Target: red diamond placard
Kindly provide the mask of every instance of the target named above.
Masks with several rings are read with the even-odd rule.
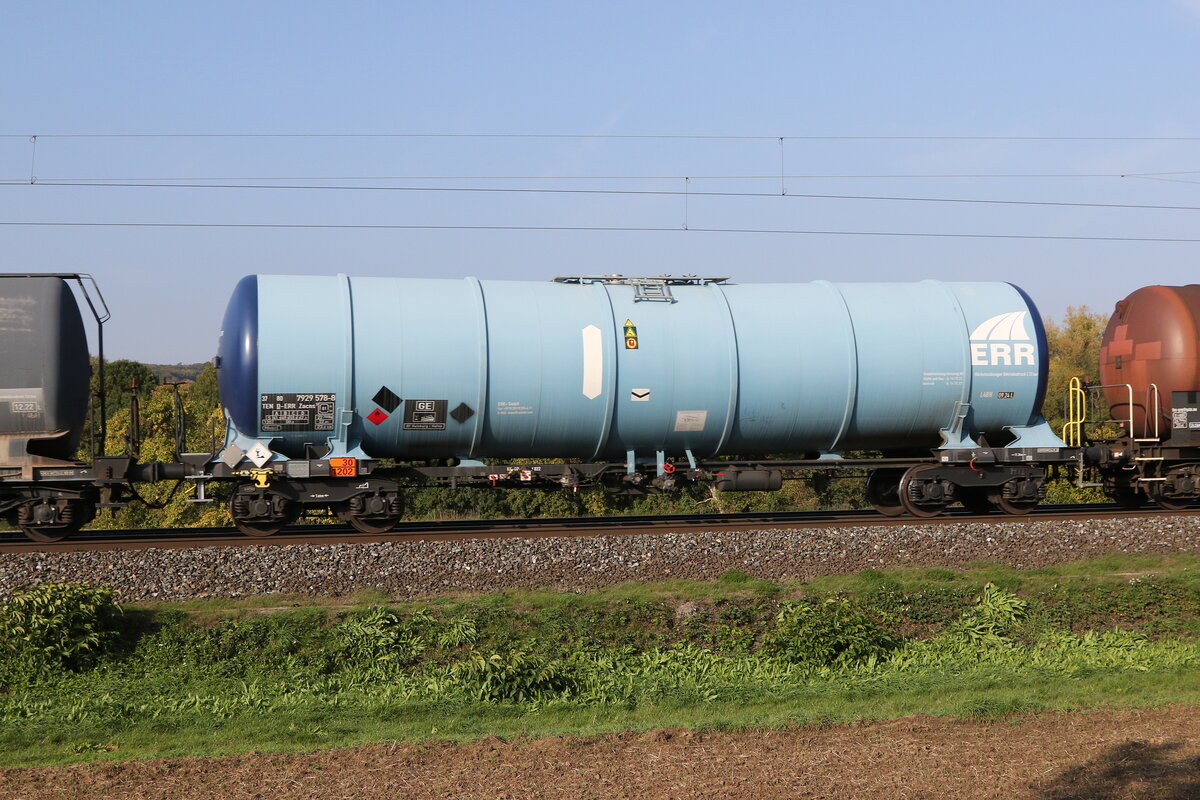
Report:
[[[381,409],[377,408],[367,416],[367,420],[378,426],[390,416]]]

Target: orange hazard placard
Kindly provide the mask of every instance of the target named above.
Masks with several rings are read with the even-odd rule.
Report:
[[[337,477],[354,477],[358,475],[357,466],[357,462],[355,458],[329,458],[330,470],[330,475]]]

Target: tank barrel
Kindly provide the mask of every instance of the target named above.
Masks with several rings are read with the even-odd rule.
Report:
[[[934,448],[944,439],[962,447],[984,433],[992,440],[1038,424],[1048,362],[1041,319],[1028,296],[1008,283],[838,283],[736,284],[717,278],[663,276],[658,278],[575,277],[552,282],[260,275],[239,282],[224,318],[218,379],[234,437],[244,451],[256,443],[289,458],[303,458],[310,445],[324,446],[330,458],[364,452],[381,459],[559,457],[631,461],[666,456],[705,458],[729,453],[832,452],[863,448]],[[297,308],[323,308],[322,325],[296,326]]]

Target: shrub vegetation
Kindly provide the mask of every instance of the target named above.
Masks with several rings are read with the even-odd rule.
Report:
[[[490,734],[587,733],[632,727],[781,725],[921,713],[973,716],[1112,703],[1200,702],[1200,583],[1193,558],[1126,558],[1024,573],[986,566],[960,573],[943,570],[872,571],[802,584],[775,584],[732,571],[716,581],[618,587],[593,594],[517,592],[416,603],[389,603],[378,594],[350,604],[263,609],[260,602],[211,601],[121,609],[105,587],[48,585],[14,594],[0,613],[0,760],[7,766],[97,758],[299,749],[392,739],[461,738]]]

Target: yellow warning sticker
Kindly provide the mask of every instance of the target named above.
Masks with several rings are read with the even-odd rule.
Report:
[[[638,339],[637,328],[631,320],[627,319],[624,324],[624,330],[625,348],[631,350],[638,349]]]

